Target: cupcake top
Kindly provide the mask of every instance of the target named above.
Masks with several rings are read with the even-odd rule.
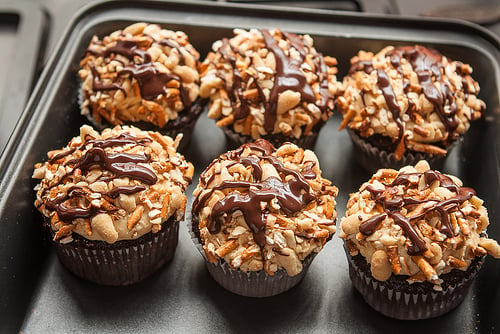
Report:
[[[349,127],[363,137],[378,135],[389,137],[395,145],[394,153],[397,160],[401,159],[404,152],[409,150],[437,155],[445,155],[447,147],[469,129],[470,121],[480,118],[485,109],[485,103],[477,97],[480,85],[471,78],[472,67],[459,61],[452,61],[435,50],[416,45],[399,47],[388,46],[376,54],[361,51],[351,59],[351,67],[343,82],[344,88],[337,101],[337,106],[344,118],[340,128]]]
[[[384,282],[392,275],[408,275],[409,283],[427,281],[435,285],[435,289],[439,289],[442,282],[439,275],[449,272],[453,269],[466,270],[474,258],[489,253],[496,257],[500,257],[500,247],[497,242],[486,237],[484,232],[489,223],[487,212],[482,200],[477,197],[473,189],[462,186],[462,182],[458,178],[430,169],[427,161],[421,161],[414,166],[404,167],[398,171],[391,169],[381,169],[355,193],[351,194],[345,215],[342,219],[340,237],[346,239],[346,245],[353,257],[360,252],[370,265],[373,278]]]
[[[101,40],[97,36],[93,37],[80,64],[81,68],[78,73],[82,81],[83,99],[82,114],[90,114],[97,123],[106,122],[113,125],[143,121],[162,128],[171,120],[176,119],[184,109],[188,110],[199,95],[199,75],[198,70],[199,54],[189,42],[185,32],[166,30],[155,24],[137,23],[112,33]]]
[[[128,126],[106,129],[100,134],[88,126],[81,126],[79,137],[74,137],[64,149],[48,152],[48,162],[36,164],[33,177],[42,181],[34,188],[37,192],[35,206],[50,221],[50,225],[55,235],[54,240],[64,243],[72,242],[72,233],[76,233],[90,240],[100,240],[111,243],[121,240],[135,239],[151,231],[155,233],[161,230],[163,222],[171,217],[176,220],[183,219],[186,202],[185,189],[190,184],[194,169],[192,164],[185,161],[184,157],[175,151],[182,135],[173,140],[156,132],[147,132]]]
[[[296,35],[275,29],[270,31],[253,29],[249,31],[235,29],[233,38],[216,41],[201,67],[201,78],[200,95],[211,99],[208,117],[218,120],[217,125],[223,127],[233,126],[235,132],[257,139],[265,135],[280,133],[288,137],[310,136],[316,125],[326,122],[333,112],[333,97],[337,90],[336,73],[336,59],[332,57],[324,57],[314,49],[312,37],[305,35]]]
[[[322,178],[318,160],[312,151],[299,148],[293,144],[287,143],[276,150],[269,142],[259,138],[255,143],[244,144],[239,148],[221,155],[201,174],[199,183],[194,192],[195,200],[193,206],[193,223],[198,225],[203,246],[207,259],[213,263],[223,258],[231,268],[245,271],[259,271],[263,269],[270,275],[281,269],[285,269],[289,276],[294,276],[302,271],[302,261],[313,252],[317,254],[336,230],[335,223],[336,219],[335,200],[338,190],[330,181]]]

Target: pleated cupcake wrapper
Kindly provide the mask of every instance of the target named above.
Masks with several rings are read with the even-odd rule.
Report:
[[[443,291],[434,291],[427,293],[414,293],[406,292],[400,288],[390,288],[383,282],[378,281],[372,277],[371,273],[367,273],[358,267],[356,263],[346,250],[349,266],[349,275],[354,286],[361,294],[366,302],[377,311],[386,316],[402,320],[413,320],[433,318],[444,314],[450,311],[459,305],[464,299],[475,277],[482,265],[475,266],[467,276],[463,279],[461,283],[443,289]]]
[[[178,241],[179,222],[166,221],[162,226],[162,230],[157,233],[149,233],[137,239],[120,241],[113,244],[108,244],[103,241],[95,241],[87,240],[82,237],[77,237],[73,242],[65,244],[54,242],[56,251],[60,260],[66,268],[76,275],[80,277],[101,285],[123,286],[139,282],[152,274],[173,258]]]
[[[206,261],[207,268],[213,278],[224,288],[236,294],[249,297],[267,297],[277,295],[290,289],[299,283],[305,275],[312,261],[314,255],[307,257],[303,263],[303,269],[298,275],[291,277],[287,274],[285,270],[279,270],[272,276],[263,270],[255,272],[244,272],[240,270],[234,270],[230,268],[227,262],[219,260],[218,264]]]
[[[190,219],[192,217],[187,217],[188,229],[192,240],[198,250],[204,259],[208,270],[214,280],[220,285],[229,291],[239,295],[250,297],[268,297],[280,294],[290,289],[299,283],[303,278],[317,253],[312,253],[304,259],[302,271],[297,275],[292,277],[287,274],[285,270],[279,270],[272,276],[263,270],[255,272],[252,271],[246,272],[236,269],[231,269],[226,261],[220,259],[216,264],[207,260],[205,252],[198,236],[195,231],[194,220]]]
[[[414,165],[421,160],[427,160],[433,169],[439,169],[443,166],[446,156],[428,154],[419,152],[412,152],[406,151],[401,159],[402,160],[397,160],[392,152],[388,152],[380,149],[374,146],[366,140],[361,137],[352,129],[347,129],[350,135],[356,151],[356,158],[359,164],[369,171],[374,172],[380,168],[390,168],[398,170],[403,167],[409,165]],[[455,145],[453,144],[447,149],[448,154]]]
[[[318,136],[318,132],[315,132],[310,135],[298,138],[292,137],[288,137],[281,134],[277,134],[269,135],[262,136],[262,138],[267,140],[276,147],[282,146],[281,145],[286,142],[291,142],[302,148],[307,149],[313,149],[316,143]],[[233,149],[237,148],[243,144],[255,141],[251,136],[245,135],[238,133],[234,132],[233,128],[227,127],[221,127],[226,137],[228,149]]]
[[[174,126],[169,126],[168,122],[165,127],[161,128],[147,122],[142,121],[136,122],[124,122],[125,125],[131,125],[146,131],[157,131],[174,139],[179,133],[183,133],[183,137],[177,150],[180,151],[188,147],[192,137],[192,133],[197,120],[203,111],[208,101],[209,100],[198,98],[192,105],[189,112],[192,113],[192,117],[187,118]],[[100,131],[106,128],[113,127],[115,126],[105,121],[104,123],[97,122],[92,116],[92,112],[91,107],[82,107],[85,100],[82,89],[80,86],[78,97],[78,102],[84,115],[92,126]]]

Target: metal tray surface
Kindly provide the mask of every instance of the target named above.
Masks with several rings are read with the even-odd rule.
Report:
[[[4,148],[15,125],[24,108],[33,87],[35,79],[39,73],[43,54],[44,40],[47,34],[48,24],[48,18],[38,5],[19,2],[1,2],[0,7],[0,43],[2,50],[0,54],[0,155]]]
[[[181,225],[177,252],[172,262],[144,282],[128,287],[106,287],[95,285],[75,277],[62,267],[41,228],[42,218],[33,206],[34,195],[31,177],[33,164],[44,159],[47,151],[65,145],[85,121],[79,114],[77,98],[79,84],[77,74],[79,60],[93,34],[104,35],[135,21],[157,22],[166,27],[185,31],[204,57],[214,41],[232,34],[232,28],[277,27],[291,32],[312,34],[318,50],[339,60],[339,78],[347,72],[350,57],[360,49],[376,51],[388,44],[422,43],[438,49],[446,55],[471,64],[482,87],[480,96],[488,105],[487,116],[474,124],[463,142],[448,158],[444,171],[457,174],[484,199],[489,210],[491,223],[488,234],[500,240],[499,144],[500,131],[500,42],[480,28],[466,23],[428,19],[386,18],[371,15],[343,14],[326,11],[188,2],[128,2],[122,3],[104,2],[81,11],[69,28],[39,81],[0,163],[0,216],[0,332],[21,331],[25,333],[112,332],[214,332],[344,332],[348,333],[401,332],[411,333],[492,332],[500,327],[500,262],[488,259],[465,301],[455,310],[439,318],[410,323],[386,318],[370,308],[352,286],[341,240],[336,235],[316,258],[305,278],[298,286],[278,296],[262,299],[244,298],[224,290],[210,277],[203,260],[191,241],[185,223]],[[332,180],[340,189],[337,205],[338,217],[343,216],[349,192],[355,191],[370,175],[356,164],[348,133],[336,131],[341,119],[337,111],[321,132],[315,151],[319,157],[324,176]],[[196,126],[193,140],[185,156],[196,165],[197,176],[214,157],[226,150],[222,132],[203,114]],[[194,184],[188,188],[188,195],[194,190]]]

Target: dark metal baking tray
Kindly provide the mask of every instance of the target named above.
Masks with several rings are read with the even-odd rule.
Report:
[[[44,41],[46,37],[48,26],[48,17],[37,4],[30,4],[22,2],[1,2],[0,7],[0,43],[2,51],[0,53],[0,155],[17,121],[24,108],[33,87],[35,79],[39,73],[43,52]]]
[[[264,299],[253,299],[234,295],[220,287],[211,279],[200,255],[190,240],[185,223],[181,224],[179,245],[174,260],[151,278],[133,286],[113,288],[94,285],[73,276],[61,266],[41,228],[42,219],[32,205],[34,198],[31,176],[33,164],[44,159],[46,151],[63,146],[85,121],[79,114],[77,99],[79,83],[76,75],[80,58],[93,34],[104,35],[135,21],[157,22],[171,29],[180,29],[189,34],[192,42],[204,57],[215,40],[232,34],[232,28],[277,27],[292,32],[312,34],[321,53],[338,57],[340,77],[348,70],[349,59],[360,49],[375,51],[388,44],[422,43],[438,49],[446,55],[471,64],[482,87],[480,96],[488,105],[486,117],[472,126],[464,141],[449,157],[444,170],[458,175],[485,200],[491,218],[490,235],[500,240],[499,144],[500,128],[500,41],[481,28],[461,22],[337,13],[327,11],[185,2],[129,2],[103,2],[80,12],[69,28],[39,81],[0,163],[0,289],[0,332],[21,330],[26,333],[111,332],[346,332],[350,333],[397,332],[415,333],[488,332],[497,330],[500,325],[500,261],[488,260],[463,304],[440,318],[410,323],[386,318],[371,309],[351,285],[341,241],[335,236],[316,258],[302,283],[284,294]],[[325,176],[340,188],[337,212],[342,217],[349,192],[354,192],[369,175],[356,164],[348,134],[337,131],[340,118],[337,112],[321,132],[316,149]],[[195,165],[198,173],[218,154],[225,150],[224,136],[211,120],[202,115],[195,129],[193,140],[186,155]]]

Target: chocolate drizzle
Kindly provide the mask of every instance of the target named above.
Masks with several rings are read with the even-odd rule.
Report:
[[[135,78],[138,82],[142,97],[147,100],[155,100],[159,95],[167,93],[166,86],[167,83],[172,80],[181,81],[180,77],[176,75],[158,72],[156,68],[150,64],[127,66],[117,75],[128,74]],[[181,89],[181,97],[185,106],[189,107],[191,103],[185,89]]]
[[[305,47],[302,40],[298,36],[291,34],[284,35],[284,37],[288,36],[291,46],[299,52],[301,58],[295,59],[286,55],[272,35],[265,28],[261,32],[265,42],[266,46],[275,56],[276,70],[274,81],[274,85],[270,93],[269,101],[266,107],[264,118],[264,128],[269,133],[273,132],[276,119],[276,115],[278,99],[280,94],[287,90],[299,92],[302,100],[313,104],[316,100],[314,93],[300,67],[305,58]]]
[[[437,171],[429,170],[423,173],[399,173],[392,182],[384,185],[385,189],[377,189],[370,185],[365,188],[371,195],[375,202],[383,207],[383,212],[373,216],[361,223],[359,227],[360,232],[365,235],[370,235],[374,233],[382,221],[389,217],[398,225],[402,228],[405,235],[410,239],[411,243],[408,247],[408,255],[419,255],[423,253],[429,248],[413,225],[417,221],[423,218],[429,213],[436,212],[440,215],[440,219],[441,225],[439,231],[450,238],[456,236],[449,217],[451,213],[456,211],[461,213],[460,209],[460,205],[471,198],[476,193],[471,188],[461,187],[454,183],[451,178]],[[425,186],[424,190],[431,187],[434,182],[439,182],[439,186],[447,189],[455,193],[454,197],[444,200],[431,198],[423,200],[405,196],[397,195],[392,196],[391,194],[398,194],[399,190],[393,189],[399,186],[412,187],[417,189],[419,183],[413,184],[409,181],[413,177],[419,178],[423,177],[425,182]],[[418,214],[405,216],[400,212],[404,208],[411,213],[413,206],[423,203],[433,203]]]
[[[87,48],[88,53],[105,58],[106,63],[110,61],[110,57],[114,54],[119,54],[130,60],[133,64],[125,66],[119,73],[114,82],[108,85],[104,85],[100,80],[98,73],[93,66],[89,66],[93,75],[93,90],[97,91],[122,90],[125,94],[125,90],[118,82],[118,78],[122,75],[129,75],[136,79],[141,93],[141,97],[147,100],[155,100],[160,95],[169,93],[166,86],[168,82],[174,80],[179,82],[179,87],[181,99],[185,108],[189,108],[192,104],[187,90],[182,84],[182,78],[176,75],[159,72],[153,64],[150,55],[146,50],[142,50],[135,41],[129,40],[118,40],[115,44],[100,52]],[[183,61],[184,58],[179,48],[166,40],[162,40],[158,44],[174,47],[179,51],[180,60]]]
[[[68,177],[72,176],[77,169],[86,172],[97,166],[112,173],[112,176],[105,179],[101,178],[95,181],[110,181],[116,178],[127,177],[135,180],[139,180],[148,185],[154,185],[157,181],[157,175],[150,169],[140,164],[149,162],[151,158],[148,154],[110,153],[106,152],[105,148],[130,145],[144,145],[152,140],[148,138],[137,138],[128,133],[123,133],[117,136],[104,139],[97,139],[89,138],[79,147],[69,149],[55,155],[48,163],[54,163],[78,150],[82,150],[91,145],[81,157],[63,163],[68,167],[72,166],[69,171],[45,191],[50,193],[51,189],[61,184]],[[118,208],[111,204],[105,209],[93,206],[87,195],[92,191],[77,186],[73,186],[67,190],[65,194],[60,194],[54,198],[47,198],[45,204],[46,208],[56,212],[61,220],[70,221],[79,218],[86,219],[103,212],[118,210]],[[116,187],[101,195],[111,198],[115,198],[122,194],[133,194],[147,189],[142,184]]]
[[[400,57],[404,57],[408,59],[413,68],[416,73],[423,92],[427,99],[435,106],[435,110],[449,133],[454,131],[458,125],[458,121],[454,118],[457,111],[457,107],[455,103],[453,93],[448,83],[442,79],[443,66],[441,63],[442,56],[435,50],[425,48],[417,45],[415,48],[409,47],[402,47],[394,49],[393,52],[398,53]],[[445,103],[448,102],[449,110],[444,110]],[[433,83],[438,82],[440,90]],[[394,53],[388,53],[389,57]]]
[[[301,67],[308,55],[309,48],[304,43],[302,37],[291,33],[282,32],[282,36],[287,40],[291,48],[295,49],[299,55],[298,59],[291,57],[279,46],[278,42],[267,29],[260,30],[267,48],[274,55],[276,65],[274,83],[267,102],[262,87],[257,83],[257,79],[252,81],[265,108],[264,119],[264,128],[269,134],[274,131],[277,115],[276,115],[279,96],[285,91],[289,90],[300,93],[302,102],[313,103],[323,112],[328,108],[328,101],[332,98],[328,88],[328,69],[321,54],[317,53],[313,54],[312,61],[314,65],[319,84],[319,101],[310,85],[309,85]],[[244,98],[243,93],[244,88],[242,83],[243,79],[236,65],[236,53],[246,58],[246,54],[241,54],[231,46],[228,39],[221,39],[222,45],[219,51],[221,55],[231,66],[233,70],[231,86],[226,82],[226,89],[230,98],[234,112],[234,120],[240,120],[245,118],[249,115],[250,107],[250,102]],[[219,78],[225,80],[224,76]]]
[[[125,89],[118,84],[117,83],[105,84],[101,81],[99,73],[97,71],[94,66],[89,66],[90,69],[93,77],[93,82],[92,80],[93,86],[92,85],[93,91],[103,91],[120,90],[124,93],[125,93]]]
[[[249,112],[249,105],[247,100],[243,98],[242,78],[240,73],[236,65],[235,50],[231,46],[227,38],[221,39],[222,45],[219,51],[224,59],[225,59],[229,62],[233,69],[232,85],[227,84],[226,80],[226,89],[230,98],[233,110],[234,110],[234,119],[239,120],[244,118],[248,116]],[[239,105],[237,105],[237,101],[241,101]],[[220,78],[225,81],[224,77]]]
[[[119,54],[127,58],[132,61],[133,61],[135,57],[141,58],[145,63],[151,62],[151,58],[149,54],[145,51],[139,48],[135,41],[127,40],[118,40],[114,45],[107,48],[101,52],[97,52],[89,48],[86,51],[96,56],[99,56],[104,58],[108,58],[112,54]]]
[[[115,177],[128,177],[134,179],[140,180],[149,185],[156,183],[157,178],[154,172],[150,169],[138,163],[146,163],[150,161],[150,156],[145,154],[143,155],[123,153],[109,154],[102,148],[98,147],[93,147],[88,150],[81,158],[73,160],[68,163],[75,163],[74,168],[86,171],[97,165],[115,174]]]
[[[101,208],[93,206],[89,203],[83,204],[87,206],[66,206],[65,203],[68,200],[77,201],[75,200],[80,199],[84,202],[88,202],[81,191],[69,191],[65,194],[59,195],[52,199],[47,199],[45,202],[45,207],[50,210],[57,212],[59,218],[63,221],[69,221],[80,218],[86,219],[98,214],[104,212]]]
[[[282,211],[289,215],[293,215],[304,208],[307,204],[314,200],[314,196],[309,193],[310,189],[309,184],[302,174],[286,167],[276,157],[271,155],[275,150],[269,142],[259,139],[255,143],[247,144],[234,151],[226,153],[222,158],[230,158],[246,166],[252,166],[253,172],[253,181],[224,181],[220,184],[212,188],[210,192],[196,198],[193,205],[193,214],[197,213],[216,190],[231,189],[236,189],[215,204],[208,219],[207,226],[210,233],[218,233],[221,229],[221,219],[223,218],[228,222],[231,218],[231,214],[238,210],[242,212],[247,224],[252,231],[255,242],[262,248],[266,243],[265,232],[267,216],[267,212],[261,212],[261,202],[268,202],[276,199]],[[262,180],[262,170],[259,164],[262,159],[273,165],[280,174],[282,179],[289,178],[285,183],[279,178],[272,176]],[[240,157],[241,153],[245,148],[249,148],[260,153],[260,156],[251,155],[246,157]]]
[[[182,49],[178,44],[172,40],[167,39],[163,39],[158,43],[161,45],[169,47],[173,49],[176,49],[179,57],[179,64],[181,65],[185,65],[185,58],[183,54]]]
[[[377,70],[378,80],[377,82],[382,92],[389,110],[392,114],[394,120],[397,124],[399,131],[398,135],[398,139],[402,139],[404,131],[404,126],[401,120],[400,115],[401,111],[398,103],[393,89],[391,85],[390,80],[386,72],[380,69]]]
[[[417,46],[410,46],[398,47],[386,53],[386,56],[390,58],[390,64],[395,69],[403,76],[403,72],[401,64],[402,59],[406,59],[417,75],[422,92],[425,96],[434,106],[434,112],[436,112],[449,134],[447,141],[450,142],[456,139],[457,135],[454,132],[458,125],[458,121],[456,118],[457,108],[454,95],[453,90],[449,83],[443,79],[444,67],[441,61],[443,56],[435,50],[416,45]],[[404,123],[401,121],[402,111],[397,102],[396,96],[390,84],[390,80],[387,72],[382,69],[377,69],[378,84],[384,96],[387,106],[399,128],[398,140],[403,139],[404,129]],[[361,60],[352,64],[349,71],[349,75],[357,71],[363,71],[370,75],[375,69],[371,60]],[[416,108],[415,102],[408,98],[408,108],[402,113],[407,113],[411,119],[415,120],[414,112]],[[469,91],[469,86],[463,84],[466,75],[457,69],[457,74],[462,76],[462,85],[466,95]],[[411,89],[409,79],[403,78],[404,93],[407,94]]]
[[[129,195],[132,194],[142,191],[146,189],[144,186],[140,185],[134,185],[130,186],[121,186],[115,187],[109,191],[106,195],[112,198],[116,198],[121,194]]]

